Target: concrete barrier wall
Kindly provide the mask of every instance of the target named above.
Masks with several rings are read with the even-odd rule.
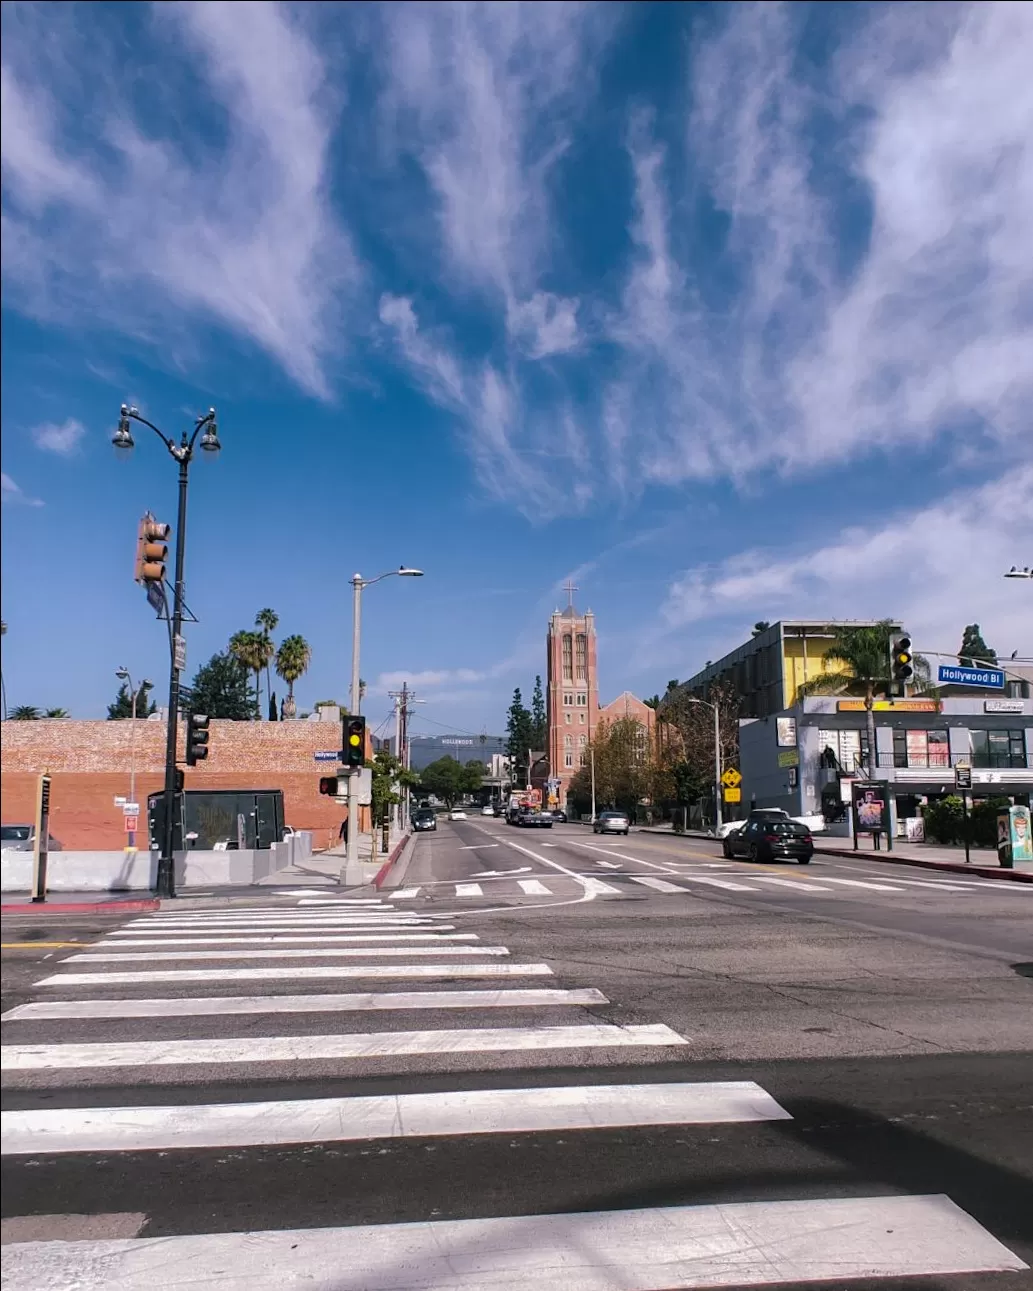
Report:
[[[156,882],[157,852],[91,851],[63,851],[50,854],[48,861],[47,889],[54,892],[133,891],[153,891]],[[249,885],[311,855],[311,834],[301,833],[267,850],[177,852],[175,859],[176,883],[178,888]],[[0,886],[3,892],[26,893],[31,890],[33,856],[31,852],[3,850],[0,862]]]

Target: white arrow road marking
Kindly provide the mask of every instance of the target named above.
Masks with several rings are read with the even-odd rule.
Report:
[[[506,877],[513,875],[528,873],[532,872],[533,867],[519,867],[514,869],[508,870],[483,871],[471,876],[475,878],[500,877]]]
[[[496,843],[488,843],[490,844],[474,845],[464,845],[456,850],[479,850],[498,847],[500,845]]]

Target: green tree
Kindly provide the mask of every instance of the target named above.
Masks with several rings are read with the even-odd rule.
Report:
[[[277,613],[270,608],[264,608],[257,613],[255,620],[255,626],[259,631],[267,647],[265,666],[267,693],[270,705],[270,720],[276,720],[275,711],[272,700],[270,665],[275,655],[275,646],[270,635],[278,625],[279,619]]]
[[[547,712],[543,692],[541,675],[536,675],[531,704],[532,738],[532,748],[536,751],[543,751],[547,749],[548,728],[547,721]]]
[[[119,720],[130,719],[133,713],[132,696],[127,684],[123,682],[120,686],[116,698],[108,707],[108,720]],[[150,699],[151,684],[143,683],[140,688],[137,699],[136,712],[137,717],[148,717],[157,711],[156,703]]]
[[[470,778],[466,768],[450,755],[445,755],[425,767],[419,776],[419,785],[422,792],[442,799],[450,809],[464,793],[469,792]]]
[[[39,720],[42,716],[41,711],[37,707],[30,705],[17,705],[10,712],[10,720],[17,721]]]
[[[296,634],[287,637],[282,641],[276,653],[275,666],[276,673],[288,684],[288,693],[283,710],[286,717],[294,717],[296,710],[293,688],[295,683],[308,669],[311,659],[311,647],[302,636]]]
[[[768,630],[771,625],[769,621],[762,620],[757,622],[753,625],[752,632],[752,636],[757,636]]]
[[[998,660],[996,652],[985,643],[978,624],[969,624],[964,629],[958,656],[959,664],[964,667],[973,667],[980,663],[987,664],[996,664]]]
[[[534,734],[534,725],[532,715],[524,705],[520,689],[516,687],[507,716],[507,754],[510,759],[514,784],[519,781],[521,774],[526,778],[528,765],[528,753],[532,747]]]
[[[247,669],[229,650],[214,655],[198,671],[194,678],[186,708],[189,713],[202,713],[217,719],[241,721],[252,720],[256,715],[255,701],[251,691]]]
[[[480,792],[483,787],[483,780],[487,774],[487,769],[484,763],[473,758],[464,764],[463,792],[472,794]]]
[[[44,710],[43,717],[50,719],[65,719],[71,716],[69,711],[62,707],[55,707]]]
[[[260,694],[260,681],[262,672],[267,666],[272,654],[272,642],[260,632],[252,630],[241,630],[234,634],[229,641],[229,651],[245,669],[255,674],[255,693],[254,716],[258,717],[261,709]]]
[[[402,763],[390,752],[382,749],[378,751],[367,765],[371,770],[371,809],[374,825],[382,825],[391,807],[401,801],[399,788],[416,788],[420,783],[419,776],[403,767]]]

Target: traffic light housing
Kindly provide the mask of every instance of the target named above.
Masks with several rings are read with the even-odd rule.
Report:
[[[914,675],[912,647],[911,638],[905,635],[894,639],[892,654],[892,668],[893,680],[904,686]]]
[[[366,718],[359,716],[346,718],[344,725],[344,748],[342,754],[342,763],[350,769],[361,769],[365,764],[366,724]]]
[[[187,718],[186,747],[186,761],[189,766],[194,766],[198,762],[207,759],[209,752],[208,746],[210,718],[206,715],[194,713]]]
[[[335,776],[326,776],[319,779],[319,794],[334,797],[341,796],[339,792],[339,779]]]
[[[167,541],[171,533],[170,526],[157,521],[149,513],[139,522],[134,578],[139,583],[161,583],[165,577],[165,563],[168,552]]]

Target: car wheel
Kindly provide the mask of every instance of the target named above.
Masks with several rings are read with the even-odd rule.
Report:
[[[733,852],[727,840],[722,841],[722,853],[724,857],[729,859],[733,858]]]
[[[809,864],[812,857],[799,857],[799,864]]]
[[[625,829],[623,832],[626,837],[629,835],[629,829]]]
[[[760,859],[758,845],[754,843],[750,845],[749,852],[749,857],[751,861],[756,862]]]

